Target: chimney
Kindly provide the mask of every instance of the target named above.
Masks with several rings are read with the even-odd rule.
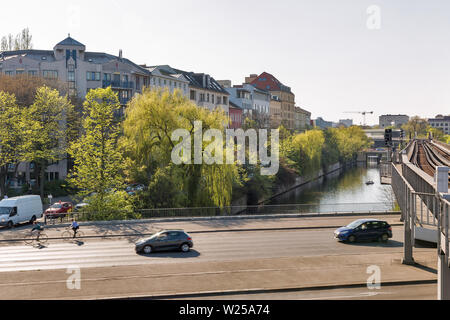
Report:
[[[257,74],[250,74],[250,76],[249,77],[245,77],[245,83],[248,84],[249,84],[255,80],[258,76]]]
[[[207,75],[203,74],[202,79],[202,85],[205,89],[206,85],[206,76]]]
[[[119,52],[119,58],[122,59],[122,49],[120,49]]]

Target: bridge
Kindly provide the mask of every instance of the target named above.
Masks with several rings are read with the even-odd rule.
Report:
[[[449,190],[450,182],[449,176],[450,158],[450,149],[448,145],[430,140],[417,139],[410,142],[407,147],[391,158],[395,161],[382,163],[380,173],[382,178],[386,179],[390,178],[393,190],[402,212],[402,221],[404,221],[404,243],[403,264],[414,264],[414,246],[416,239],[431,242],[437,243],[438,267],[438,299],[450,300],[449,220],[450,206],[450,194]]]

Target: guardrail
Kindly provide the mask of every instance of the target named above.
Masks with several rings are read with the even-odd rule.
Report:
[[[438,299],[450,300],[450,269],[449,238],[449,226],[450,202],[444,198],[442,194],[437,193],[433,187],[431,193],[418,192],[416,188],[420,190],[430,190],[430,186],[427,181],[419,182],[420,176],[408,166],[404,164],[402,168],[404,170],[402,175],[393,164],[392,167],[392,187],[402,212],[402,217],[404,221],[404,256],[403,263],[408,264],[414,264],[413,252],[416,224],[421,227],[428,226],[436,227],[439,266],[438,271]],[[410,179],[406,179],[408,174]],[[409,181],[413,182],[411,185]]]
[[[394,212],[395,203],[389,202],[365,203],[350,203],[328,204],[290,204],[270,205],[248,206],[230,206],[222,208],[214,207],[186,208],[176,208],[144,209],[138,210],[133,214],[117,211],[110,214],[119,216],[127,216],[127,219],[171,218],[172,217],[207,217],[228,216],[251,215],[271,215],[294,214],[316,215],[327,214],[377,214],[375,213],[384,214]],[[102,217],[109,215],[104,213],[98,214],[80,211],[63,214],[56,218],[52,219],[49,216],[45,218],[45,224],[57,224],[71,221],[73,219],[80,221],[98,220],[96,215]]]

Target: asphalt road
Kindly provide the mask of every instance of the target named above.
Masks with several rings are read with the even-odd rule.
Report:
[[[437,300],[437,284],[420,284],[418,285],[386,286],[382,286],[378,289],[369,290],[368,288],[353,288],[322,290],[309,290],[293,292],[262,293],[254,294],[228,295],[219,297],[220,299],[231,300]],[[217,300],[217,296],[208,297],[207,295],[200,298],[200,300]],[[197,298],[189,298],[189,300],[194,300]]]
[[[322,230],[234,232],[195,234],[194,239],[194,249],[188,253],[175,252],[165,253],[156,253],[149,255],[139,255],[135,253],[133,241],[127,240],[106,240],[102,241],[88,240],[84,242],[49,242],[46,247],[39,248],[23,245],[13,245],[5,247],[0,247],[0,272],[34,270],[65,269],[74,265],[81,268],[92,267],[103,267],[188,262],[231,261],[249,259],[335,255],[379,253],[397,253],[402,252],[402,227],[393,227],[394,238],[387,243],[363,243],[350,245],[337,242],[333,237],[333,230],[328,229]],[[425,249],[415,249],[416,251],[429,251],[434,249]]]

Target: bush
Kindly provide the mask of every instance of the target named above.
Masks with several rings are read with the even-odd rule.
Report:
[[[137,219],[141,218],[141,215],[134,212],[133,207],[128,194],[124,191],[118,191],[105,194],[102,199],[100,195],[96,194],[85,199],[89,205],[83,209],[83,220],[98,221],[122,220],[131,219]]]

